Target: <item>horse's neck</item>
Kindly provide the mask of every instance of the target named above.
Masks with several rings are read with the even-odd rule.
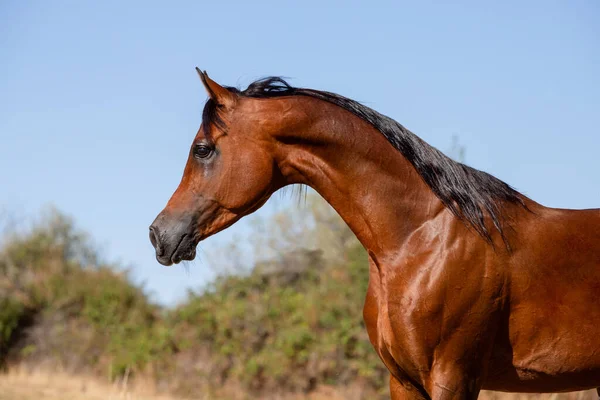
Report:
[[[306,184],[314,189],[331,204],[353,231],[367,250],[376,255],[383,255],[396,252],[413,232],[444,209],[443,205],[426,185],[416,171],[400,152],[394,148],[380,132],[369,123],[334,105],[320,102],[319,107],[311,109],[305,129],[294,129],[278,148],[278,164],[288,183],[299,183]]]

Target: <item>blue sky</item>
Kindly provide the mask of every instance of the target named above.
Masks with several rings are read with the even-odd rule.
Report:
[[[169,304],[182,298],[188,288],[197,288],[210,277],[210,253],[244,233],[245,220],[202,244],[204,259],[188,268],[159,266],[147,237],[148,226],[166,203],[179,181],[191,141],[198,127],[205,95],[194,69],[197,65],[221,83],[242,86],[265,75],[284,75],[295,85],[329,90],[354,98],[392,117],[441,150],[449,150],[454,133],[466,148],[466,163],[496,175],[543,204],[556,207],[581,208],[600,207],[600,4],[596,0],[582,1],[429,2],[277,1],[188,2],[118,1],[16,1],[0,1],[0,209],[21,216],[35,216],[44,205],[52,204],[74,217],[80,227],[90,232],[109,257],[131,266],[134,280],[144,281],[157,300]],[[273,208],[272,204],[260,212],[265,215]]]

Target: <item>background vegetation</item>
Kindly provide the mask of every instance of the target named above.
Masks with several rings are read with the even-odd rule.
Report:
[[[5,234],[0,253],[0,361],[5,369],[15,365],[97,375],[110,380],[150,376],[162,390],[184,396],[208,392],[221,399],[231,387],[231,397],[244,393],[250,398],[275,393],[307,393],[322,385],[353,385],[370,394],[385,393],[387,375],[369,344],[363,324],[361,311],[368,278],[365,253],[342,222],[322,204],[311,197],[297,214],[280,213],[267,223],[256,222],[256,231],[263,231],[268,223],[270,231],[253,244],[263,248],[267,257],[244,269],[224,265],[224,273],[203,291],[189,294],[188,299],[174,309],[165,309],[151,303],[141,287],[132,284],[122,266],[104,261],[85,233],[78,230],[71,219],[53,209],[28,231]],[[314,245],[318,242],[329,249],[325,252]],[[235,262],[224,258],[221,263]]]

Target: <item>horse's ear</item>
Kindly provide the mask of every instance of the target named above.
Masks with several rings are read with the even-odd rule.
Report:
[[[196,66],[196,70],[210,98],[218,104],[229,107],[235,103],[236,98],[236,94],[228,90],[211,79],[209,78],[207,73],[202,71]]]

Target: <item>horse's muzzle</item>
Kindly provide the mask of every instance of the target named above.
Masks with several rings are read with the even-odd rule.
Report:
[[[152,224],[149,229],[149,238],[156,252],[156,260],[163,265],[168,266],[179,263],[183,260],[194,260],[196,253],[196,246],[194,225],[189,218],[178,218],[168,217],[161,213]]]

